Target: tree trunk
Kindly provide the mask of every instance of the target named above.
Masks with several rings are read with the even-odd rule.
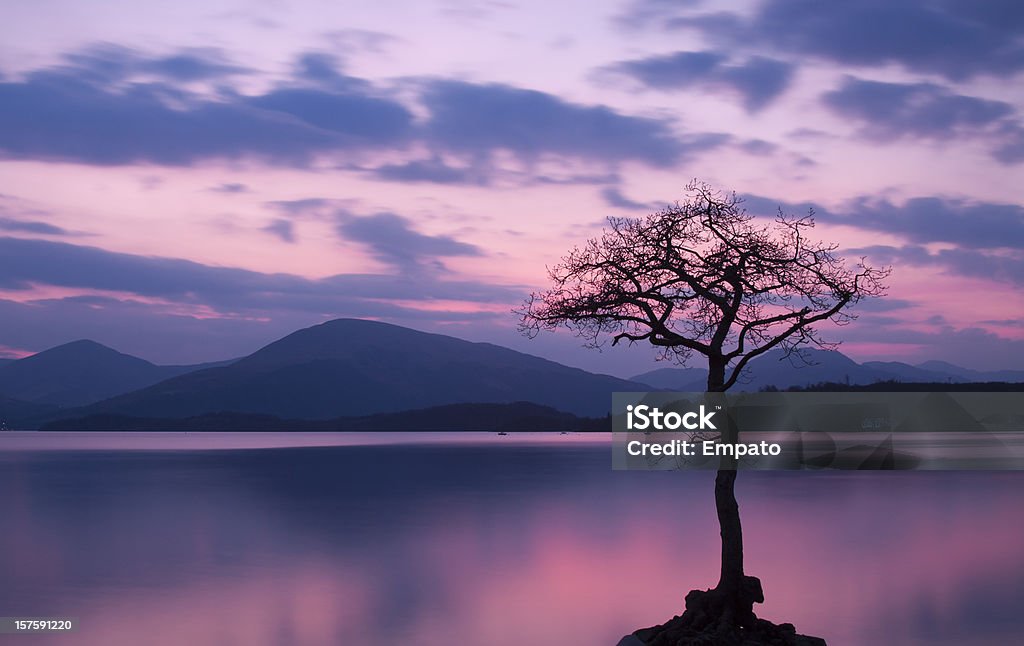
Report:
[[[709,357],[708,361],[709,369],[707,383],[707,392],[716,393],[724,392],[725,375],[726,363],[724,358],[716,357]]]
[[[753,618],[752,604],[760,594],[760,586],[758,581],[755,590],[748,590],[744,580],[742,531],[738,505],[735,495],[735,486],[737,461],[735,457],[723,456],[715,479],[715,500],[722,544],[720,578],[714,592],[716,610],[721,613],[721,618],[731,623],[745,625]],[[725,360],[710,356],[707,390],[711,393],[724,393]],[[720,440],[724,442],[737,442],[735,427],[730,422],[723,430]]]
[[[736,469],[722,468],[717,473],[715,483],[715,499],[722,543],[720,579],[715,589],[722,598],[724,616],[736,621],[743,620],[751,608],[745,606],[743,598],[743,555],[742,532],[738,505],[735,494]]]

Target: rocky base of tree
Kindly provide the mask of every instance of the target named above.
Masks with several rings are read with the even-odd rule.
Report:
[[[647,646],[826,646],[826,642],[820,638],[797,634],[794,625],[786,623],[778,625],[759,618],[748,629],[726,624],[709,625],[700,630],[683,625],[683,617],[675,617],[664,625],[639,630],[632,634]]]
[[[760,593],[760,583],[755,577],[744,577],[744,598],[740,605],[747,609],[741,611],[742,617],[738,617],[733,613],[724,612],[715,590],[700,591],[695,589],[686,595],[686,611],[663,624],[635,631],[633,635],[646,646],[826,646],[826,642],[821,638],[799,635],[792,624],[785,623],[780,625],[758,618],[749,610],[753,602],[763,602],[763,597]]]

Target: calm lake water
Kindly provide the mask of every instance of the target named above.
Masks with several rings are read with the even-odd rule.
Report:
[[[677,615],[689,588],[712,586],[717,578],[718,536],[710,472],[612,472],[608,437],[386,434],[370,436],[258,434],[202,435],[23,434],[0,436],[0,616],[66,616],[80,619],[76,634],[0,636],[2,644],[109,646],[149,645],[294,646],[331,644],[361,646],[613,646],[623,634]],[[742,472],[737,485],[746,540],[747,571],[762,578],[767,600],[757,614],[827,639],[830,644],[1019,644],[1024,628],[1024,472],[983,473],[963,472]]]

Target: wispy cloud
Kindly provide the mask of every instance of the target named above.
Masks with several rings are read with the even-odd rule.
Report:
[[[633,200],[625,196],[619,188],[611,186],[604,188],[601,192],[601,196],[609,206],[621,209],[633,211],[650,211],[657,208],[654,202],[641,202]]]
[[[263,228],[263,230],[277,237],[283,241],[289,243],[295,243],[294,224],[291,220],[279,218],[273,220]]]
[[[729,137],[718,133],[677,133],[669,119],[624,114],[606,106],[571,103],[552,94],[506,85],[432,79],[411,79],[406,84],[419,89],[419,101],[429,114],[418,122],[409,107],[370,82],[341,73],[333,57],[317,52],[300,55],[291,81],[256,94],[243,94],[222,83],[215,94],[193,92],[183,82],[218,69],[213,63],[201,68],[197,54],[147,58],[126,48],[105,48],[68,56],[65,65],[33,71],[20,80],[0,81],[0,103],[6,107],[0,126],[0,156],[16,159],[60,160],[97,165],[148,163],[183,167],[210,160],[253,158],[273,165],[306,166],[319,157],[359,151],[402,151],[415,144],[434,152],[429,161],[415,160],[382,166],[376,171],[382,179],[404,178],[439,183],[479,183],[483,177],[438,163],[438,153],[454,153],[484,162],[496,153],[511,153],[527,163],[547,155],[611,165],[634,160],[658,167],[668,167],[694,154],[722,145]],[[132,76],[155,65],[167,72],[156,79],[137,79]]]
[[[676,137],[668,120],[623,115],[608,107],[583,105],[567,102],[551,94],[499,84],[477,84],[455,81],[436,81],[426,84],[423,101],[430,113],[424,127],[427,142],[442,149],[470,154],[488,154],[505,150],[525,159],[535,159],[546,154],[609,162],[629,160],[644,162],[653,166],[670,166],[689,153],[715,146],[711,141],[687,142]]]
[[[1011,252],[985,252],[973,249],[941,249],[933,252],[920,245],[906,245],[898,247],[883,245],[874,245],[866,247],[851,249],[849,253],[868,256],[875,262],[907,266],[939,267],[951,274],[1013,284],[1019,286],[1024,286],[1024,254]]]
[[[760,48],[775,52],[815,58],[849,66],[883,66],[895,64],[914,72],[940,75],[954,82],[982,76],[1010,77],[1024,70],[1024,45],[1019,37],[1024,27],[1024,6],[1015,2],[973,2],[961,0],[937,0],[929,2],[909,0],[870,0],[854,2],[816,2],[812,0],[764,0],[750,16],[724,12],[682,16],[668,13],[662,21],[663,27],[697,29],[724,48]]]
[[[823,95],[822,102],[833,112],[860,125],[859,135],[876,142],[890,142],[904,138],[946,140],[958,137],[976,137],[980,135],[994,135],[1001,125],[1010,123],[1016,112],[1010,103],[959,94],[931,83],[893,83],[865,80],[847,75],[840,87]]]
[[[236,194],[249,192],[249,188],[245,183],[232,182],[230,183],[224,183],[209,189],[212,192],[228,194]]]
[[[99,248],[51,241],[0,237],[0,289],[17,290],[39,285],[130,294],[188,305],[205,306],[221,312],[264,312],[290,309],[311,312],[353,312],[376,301],[455,301],[471,303],[516,302],[521,291],[506,286],[463,280],[425,271],[388,274],[345,274],[316,279],[281,273],[265,273],[231,267],[217,267],[178,258],[144,256],[107,251]],[[429,236],[412,231],[406,222],[396,216],[354,218],[344,232],[349,238],[366,244],[383,259],[402,265],[435,257],[480,254],[477,248],[445,236]],[[380,237],[389,232],[394,237]]]
[[[361,216],[340,212],[338,216],[337,232],[344,238],[365,245],[377,259],[406,271],[427,267],[438,269],[443,267],[440,262],[441,258],[461,256],[480,256],[484,254],[479,247],[459,241],[448,235],[428,235],[416,231],[411,221],[394,213],[379,213]]]
[[[795,213],[805,212],[813,207],[819,221],[897,235],[915,244],[946,243],[969,249],[1007,249],[1024,250],[1024,206],[1016,204],[969,200],[961,198],[927,197],[914,197],[899,203],[871,196],[860,196],[849,200],[839,208],[829,209],[807,203],[799,204],[787,203],[761,196],[745,196],[746,206],[753,212],[759,214],[772,214],[781,206],[786,212]]]
[[[0,215],[0,230],[11,232],[30,233],[44,235],[71,235],[71,233],[64,228],[41,221],[25,220],[7,217]]]
[[[675,91],[697,87],[714,92],[738,93],[747,112],[756,112],[766,107],[783,93],[792,81],[796,66],[781,60],[759,56],[752,57],[741,63],[731,63],[725,54],[713,51],[683,51],[674,53],[620,62],[605,69],[626,76],[637,81],[647,88],[664,91]]]

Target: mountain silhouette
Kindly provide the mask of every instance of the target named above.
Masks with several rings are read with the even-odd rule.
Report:
[[[0,417],[34,426],[58,419],[112,416],[167,420],[228,413],[273,416],[279,420],[322,420],[402,412],[456,404],[531,402],[582,417],[602,417],[608,413],[611,392],[657,390],[704,391],[707,371],[699,368],[663,368],[625,380],[591,373],[487,343],[473,343],[445,335],[425,333],[393,325],[358,319],[340,319],[297,331],[240,360],[189,366],[159,366],[90,341],[68,343],[23,359],[0,364]],[[1024,371],[979,372],[936,361],[914,366],[898,362],[868,362],[861,365],[836,351],[807,350],[810,366],[786,358],[779,350],[752,361],[747,374],[733,389],[738,391],[811,386],[822,383],[867,387],[882,382],[945,384],[975,383],[995,375],[1006,381],[1024,381]]]
[[[869,361],[862,364],[864,366],[892,376],[888,378],[906,382],[935,382],[962,383],[970,380],[955,372],[949,370],[928,368],[923,365],[911,365],[906,363],[893,361]],[[945,364],[951,368],[957,368],[951,364]]]
[[[81,409],[78,414],[104,413],[155,418],[183,418],[224,411],[264,414],[297,419],[322,419],[403,411],[460,403],[506,403],[526,401],[582,416],[604,416],[610,408],[611,392],[645,390],[643,385],[605,375],[598,375],[488,343],[474,343],[443,335],[427,333],[384,323],[354,319],[339,319],[297,331],[228,366],[196,371]]]
[[[804,362],[795,357],[787,358],[782,350],[771,351],[749,362],[746,372],[731,390],[736,391],[756,391],[766,387],[784,388],[808,386],[823,383],[864,385],[887,381],[946,383],[991,382],[997,381],[1014,382],[1024,381],[1024,371],[1005,370],[992,372],[974,371],[943,362],[931,361],[915,366],[900,362],[886,362],[872,361],[861,364],[834,350],[805,349],[803,353],[808,361]],[[631,380],[647,384],[653,388],[690,392],[704,391],[707,371],[699,368],[665,368],[633,376]]]
[[[969,382],[1024,382],[1024,370],[1011,370],[979,371],[961,367],[944,361],[930,360],[916,366],[923,369],[945,373]]]
[[[702,392],[706,389],[707,377],[707,370],[700,368],[662,368],[634,376],[631,380],[646,384],[653,388],[683,392]]]
[[[29,402],[65,407],[82,406],[154,384],[174,376],[205,367],[210,364],[194,366],[158,366],[142,359],[122,353],[90,340],[79,340],[58,346],[25,358],[0,365],[0,391],[4,396]]]

